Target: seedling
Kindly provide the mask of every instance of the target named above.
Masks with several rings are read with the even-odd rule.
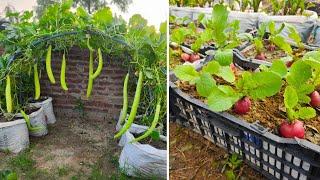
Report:
[[[229,169],[225,171],[225,174],[228,180],[234,180],[236,179],[236,175],[235,171],[241,166],[242,162],[242,161],[237,154],[233,153],[228,159],[226,163],[223,168],[224,171],[227,167]]]

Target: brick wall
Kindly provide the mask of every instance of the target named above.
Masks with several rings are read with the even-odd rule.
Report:
[[[88,49],[72,48],[68,53],[67,59],[66,80],[69,90],[67,91],[62,90],[60,84],[61,53],[54,53],[52,57],[52,68],[56,80],[56,84],[50,84],[45,70],[43,69],[42,76],[40,80],[41,84],[41,91],[42,95],[47,95],[53,97],[53,105],[57,116],[65,116],[70,117],[79,116],[78,112],[74,110],[79,103],[78,98],[81,98],[81,101],[84,105],[84,111],[89,119],[104,118],[114,118],[118,116],[122,106],[122,92],[123,80],[128,70],[122,65],[123,61],[116,59],[112,59],[104,56],[104,65],[101,73],[94,81],[92,93],[89,99],[86,98],[86,93],[88,78],[89,52]],[[96,70],[97,63],[96,62],[94,70]]]

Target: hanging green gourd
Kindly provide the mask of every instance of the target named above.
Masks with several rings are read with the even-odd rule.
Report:
[[[103,60],[101,50],[102,49],[98,48],[98,65],[97,69],[93,75],[92,76],[93,79],[97,78],[97,76],[99,76],[102,70],[103,66]]]
[[[144,134],[138,137],[131,141],[131,143],[137,142],[149,136],[153,131],[158,123],[160,112],[161,107],[160,104],[161,100],[158,100],[158,102],[156,106],[156,109],[154,118],[150,127],[151,128],[148,128],[147,132],[146,130]]]
[[[134,98],[130,114],[129,115],[128,119],[121,129],[114,137],[114,138],[118,138],[126,132],[131,126],[136,116],[136,113],[139,105],[140,99],[141,91],[143,84],[143,75],[142,71],[140,71],[138,81]]]
[[[90,53],[89,58],[89,76],[88,81],[87,92],[86,96],[87,94],[87,98],[89,98],[91,94],[93,85],[93,80],[92,76],[93,72],[93,50],[89,49],[89,55]]]
[[[124,124],[122,123],[124,122],[127,115],[128,103],[128,99],[127,95],[128,93],[127,91],[128,87],[129,73],[128,73],[125,78],[124,82],[123,91],[123,104],[122,113],[120,119],[120,124]]]
[[[66,69],[66,65],[65,52],[63,55],[61,68],[60,77],[60,83],[63,90],[67,91],[68,89],[67,84],[66,86],[65,75]]]
[[[11,82],[10,77],[8,74],[6,77],[6,86],[5,91],[6,105],[7,111],[8,113],[12,113],[13,107],[12,103],[11,88]]]
[[[37,63],[35,63],[33,68],[34,70],[34,78],[35,94],[35,100],[38,100],[40,97],[40,85],[38,71],[37,67]]]
[[[47,74],[49,79],[52,84],[55,84],[55,79],[52,71],[51,64],[51,55],[52,47],[50,44],[47,51],[46,60],[46,68]]]

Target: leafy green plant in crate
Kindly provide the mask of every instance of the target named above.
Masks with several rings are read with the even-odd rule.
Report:
[[[250,110],[251,102],[250,98],[257,100],[262,100],[278,93],[282,86],[282,78],[281,73],[286,72],[286,65],[281,61],[275,61],[269,71],[255,72],[255,73],[244,71],[238,79],[236,79],[234,74],[229,66],[221,66],[220,60],[216,59],[216,61],[210,61],[207,65],[203,66],[200,72],[196,71],[193,66],[179,66],[174,70],[176,77],[183,81],[187,81],[192,85],[196,85],[196,91],[200,96],[205,98],[209,108],[213,111],[218,112],[229,110],[233,107],[233,111],[238,114],[245,114]],[[224,58],[224,59],[227,64],[232,62],[232,57]],[[219,77],[225,80],[223,83],[218,83],[221,81],[216,81]]]

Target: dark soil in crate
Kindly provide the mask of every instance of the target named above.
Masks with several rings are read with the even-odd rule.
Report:
[[[266,128],[269,128],[272,133],[278,134],[278,128],[280,124],[286,120],[286,116],[284,104],[283,100],[283,96],[284,90],[281,91],[281,92],[274,96],[267,98],[264,100],[259,100],[255,101],[251,100],[251,106],[250,110],[247,114],[243,115],[239,115],[230,110],[227,112],[233,115],[250,123],[254,122],[259,121],[260,124]],[[304,121],[305,131],[306,129],[305,135],[305,139],[315,144],[320,145],[320,115],[313,118]],[[185,82],[179,80],[174,83],[181,89],[181,90],[193,97],[200,100],[205,103],[207,102],[204,98],[200,97],[196,90],[195,85],[191,85]],[[223,84],[223,80],[219,79],[215,77],[216,81]]]
[[[264,52],[266,59],[266,61],[271,62],[274,60],[286,57],[288,56],[285,52],[277,47],[275,47],[277,48],[273,51],[264,50],[263,52]],[[257,52],[254,45],[249,45],[251,46],[248,46],[242,50],[241,51],[242,54],[245,58],[250,59],[255,59]],[[294,53],[297,57],[301,57],[309,50],[302,50],[302,51],[295,48],[294,50],[293,48]],[[265,42],[265,47],[269,46],[266,43]]]
[[[223,180],[227,179],[225,175],[222,171],[223,167],[226,162],[228,157],[228,153],[223,149],[219,147],[207,140],[202,137],[201,135],[194,132],[189,129],[183,128],[175,123],[170,123],[170,143],[169,147],[170,151],[170,162],[169,167],[170,175],[170,179],[202,179]],[[241,167],[234,172],[242,179],[255,180],[260,180],[264,179],[262,176],[252,169],[247,166],[246,164],[242,163]]]

